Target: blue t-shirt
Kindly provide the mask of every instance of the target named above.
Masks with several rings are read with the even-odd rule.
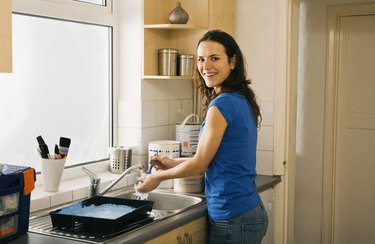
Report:
[[[207,201],[209,217],[214,220],[223,220],[238,216],[251,210],[257,206],[260,202],[260,198],[256,190],[256,185],[255,181],[256,175],[256,158],[257,128],[250,104],[244,96],[238,93],[222,93],[211,102],[209,108],[215,105],[224,117],[227,123],[227,127],[218,150],[208,168],[205,174],[205,193]],[[204,129],[205,121],[202,122],[202,132]]]

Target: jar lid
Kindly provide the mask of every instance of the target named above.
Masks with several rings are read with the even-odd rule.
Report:
[[[178,53],[178,50],[177,49],[169,48],[165,48],[161,49],[158,49],[158,52],[161,53]]]
[[[194,55],[190,54],[179,54],[178,57],[180,58],[193,59],[194,57]]]

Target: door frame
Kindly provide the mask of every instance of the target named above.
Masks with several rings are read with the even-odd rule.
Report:
[[[338,55],[339,43],[339,26],[341,17],[359,15],[371,15],[375,14],[375,4],[356,4],[354,5],[350,5],[328,6],[327,42],[326,70],[325,101],[324,141],[323,160],[323,183],[322,222],[322,244],[333,243],[334,239],[333,227],[335,218],[334,213],[335,199],[334,194],[336,174],[336,160],[335,156],[336,152],[336,143],[335,139],[337,135],[336,127],[337,119],[337,97],[338,83],[337,79],[338,63],[339,59]]]

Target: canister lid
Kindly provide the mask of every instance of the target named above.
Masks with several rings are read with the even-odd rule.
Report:
[[[177,49],[169,48],[164,48],[162,49],[158,49],[158,52],[161,53],[174,53],[172,54],[177,53],[178,53],[178,50]]]
[[[190,54],[179,54],[178,57],[182,59],[193,59],[194,57],[194,55]]]

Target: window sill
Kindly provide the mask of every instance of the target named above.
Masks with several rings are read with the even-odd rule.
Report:
[[[30,212],[33,212],[45,209],[52,208],[56,207],[60,205],[65,204],[87,198],[89,194],[90,178],[86,175],[79,175],[74,178],[68,178],[63,176],[63,178],[60,184],[60,188],[58,192],[45,192],[39,178],[40,175],[37,176],[36,186],[31,195],[30,208]],[[101,178],[101,183],[99,189],[100,192],[102,190],[107,186],[114,180],[118,178],[121,174],[116,174],[109,172],[107,168],[106,171],[99,172],[93,171]],[[113,190],[132,185],[136,184],[136,178],[140,174],[136,172],[132,172],[119,181],[113,188]],[[73,171],[77,173],[77,169],[65,169],[63,174],[70,175],[69,171]]]

